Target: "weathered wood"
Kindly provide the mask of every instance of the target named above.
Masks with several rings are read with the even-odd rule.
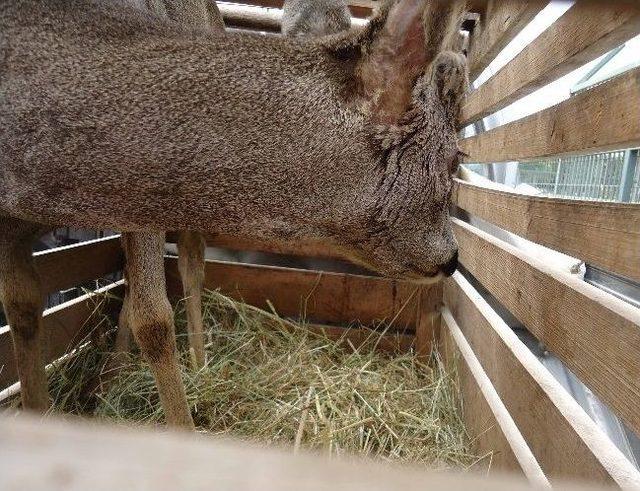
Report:
[[[459,246],[460,261],[468,271],[541,341],[559,358],[620,417],[636,432],[640,434],[640,413],[637,408],[640,394],[640,310],[568,273],[557,271],[538,259],[530,257],[518,249],[457,219],[452,219]]]
[[[615,484],[624,488],[640,487],[640,474],[582,409],[481,296],[459,272],[445,282],[444,301],[473,350],[546,475],[553,481],[572,479],[607,484]]]
[[[276,491],[419,491],[429,490],[466,491],[470,490],[523,491],[532,489],[524,480],[513,477],[497,476],[489,478],[471,473],[460,474],[432,473],[414,466],[383,465],[374,461],[354,461],[350,459],[334,459],[303,453],[293,456],[291,450],[251,446],[211,436],[152,431],[148,429],[107,426],[80,420],[62,421],[50,418],[43,422],[33,417],[0,417],[0,489],[12,490],[49,491],[53,489],[108,491],[123,489],[166,491],[183,490],[247,491],[251,490]],[[584,485],[563,485],[558,490],[584,491]]]
[[[515,58],[475,91],[470,94],[463,109],[462,122],[463,126],[499,110],[611,50],[640,33],[640,12],[637,7],[598,0],[580,0],[537,38],[522,50]]]
[[[636,109],[640,104],[640,68],[635,68],[603,84],[578,94],[563,102],[535,114],[475,136],[461,140],[460,145],[473,162],[497,162],[525,160],[555,155],[584,153],[634,147],[640,146],[640,121]]]
[[[210,289],[220,288],[223,293],[252,305],[270,310],[269,301],[280,315],[288,317],[302,316],[313,323],[348,325],[355,321],[371,327],[380,321],[392,322],[392,330],[413,332],[418,312],[418,301],[421,287],[435,310],[441,301],[441,286],[422,287],[410,282],[365,276],[322,272],[214,261],[207,261],[204,287]],[[168,289],[171,297],[178,298],[182,295],[176,258],[167,258],[166,263]]]
[[[445,308],[442,315],[443,325],[441,341],[441,351],[448,367],[456,373],[463,402],[463,418],[475,452],[481,455],[491,454],[489,470],[524,474],[531,483],[543,487],[548,487],[548,481],[497,393],[449,311]]]
[[[520,31],[548,4],[550,0],[488,0],[484,13],[470,40],[469,55],[469,71],[471,80],[475,80],[482,72]]]
[[[90,293],[45,311],[43,321],[44,335],[44,361],[48,364],[72,350],[108,317],[115,319],[120,306],[120,299],[124,292],[122,281],[98,290],[95,294]],[[19,380],[14,360],[13,347],[9,326],[0,327],[0,390],[9,386]],[[107,302],[100,309],[96,310],[99,301]]]
[[[49,293],[77,286],[87,281],[96,279],[123,269],[124,259],[119,237],[115,236],[81,243],[74,245],[52,249],[35,253],[34,258],[37,269],[42,282],[43,293]]]
[[[457,206],[473,215],[533,241],[586,261],[597,266],[640,281],[640,207],[636,204],[622,204],[530,196],[488,188],[457,180],[452,200]]]

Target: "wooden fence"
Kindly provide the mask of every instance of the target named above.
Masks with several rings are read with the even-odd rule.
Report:
[[[477,281],[570,369],[636,433],[640,432],[640,310],[593,286],[464,221],[453,218],[453,224],[460,248],[460,259],[465,275],[458,273],[441,284],[428,287],[377,277],[214,261],[207,261],[205,285],[261,307],[271,304],[283,316],[305,315],[314,325],[336,337],[346,335],[356,343],[364,334],[355,323],[391,325],[384,349],[428,352],[437,342],[447,362],[456,365],[468,431],[479,452],[494,451],[491,470],[515,472],[539,486],[571,478],[624,487],[640,487],[640,474],[528,349],[469,281]],[[526,196],[456,180],[453,203],[471,217],[476,217],[530,240],[640,282],[640,206]],[[636,68],[538,113],[461,141],[461,146],[474,162],[496,162],[640,146],[640,71]],[[467,125],[500,109],[640,33],[640,7],[633,3],[579,0],[501,70],[468,97],[462,121]],[[481,18],[470,40],[469,57],[472,76],[477,76],[534,16],[543,10],[549,1],[490,0],[473,2]],[[117,237],[36,255],[46,292],[54,292],[121,270],[123,258]],[[46,311],[47,361],[55,360],[84,338],[102,318],[95,315],[95,298],[106,298],[106,316],[117,314],[122,286],[118,283]],[[345,260],[345,255],[317,244],[278,245],[218,236],[209,238],[209,245],[231,249],[261,251]],[[17,381],[7,327],[0,329],[0,390]],[[166,257],[168,291],[174,299],[181,295],[176,258]],[[367,16],[372,2],[351,2],[354,15]],[[252,5],[280,7],[279,0],[255,0]]]

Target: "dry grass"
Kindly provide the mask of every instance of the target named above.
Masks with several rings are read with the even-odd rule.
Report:
[[[216,292],[207,292],[205,300],[205,323],[211,330],[207,347],[208,364],[200,371],[190,369],[188,350],[183,350],[183,372],[188,398],[197,427],[203,432],[233,436],[256,442],[316,450],[332,455],[357,454],[381,459],[420,463],[438,469],[470,467],[478,460],[470,451],[459,411],[459,403],[453,375],[445,371],[436,354],[427,366],[419,363],[413,354],[385,355],[373,350],[379,335],[372,331],[369,342],[357,349],[310,332],[302,326],[280,319],[276,316],[234,301]],[[144,361],[135,353],[130,356],[127,364],[100,389],[99,380],[105,378],[108,355],[90,347],[54,367],[49,381],[57,410],[127,422],[160,423],[163,418],[153,378]],[[180,310],[176,316],[179,330],[184,329],[184,313]],[[181,334],[179,343],[184,347],[186,339]]]

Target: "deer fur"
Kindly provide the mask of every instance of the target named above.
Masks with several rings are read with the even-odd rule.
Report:
[[[186,308],[187,328],[190,347],[193,353],[193,360],[196,369],[202,368],[206,363],[205,338],[202,316],[202,295],[204,279],[204,256],[206,244],[203,235],[197,232],[181,231],[178,235],[178,265],[183,287]],[[184,26],[206,29],[224,30],[224,22],[214,0],[147,0],[143,2],[139,0],[121,0],[139,9],[153,13],[160,17],[170,19]],[[120,364],[119,354],[129,351],[130,329],[129,325],[130,311],[128,307],[130,294],[127,287],[118,324],[119,326],[116,342],[116,353],[115,364]]]
[[[280,38],[186,28],[102,0],[28,0],[0,3],[0,281],[3,300],[14,337],[29,340],[16,348],[16,356],[28,359],[20,375],[23,386],[40,392],[46,383],[36,347],[41,306],[33,300],[39,288],[30,260],[30,239],[41,225],[104,228],[151,234],[143,255],[139,243],[126,246],[146,262],[134,271],[146,271],[146,278],[129,278],[130,294],[137,301],[138,343],[154,368],[169,423],[191,426],[167,325],[172,326],[164,287],[158,237],[166,230],[227,233],[267,241],[319,241],[341,249],[357,261],[388,276],[420,280],[440,278],[456,259],[457,247],[447,216],[453,175],[461,156],[455,136],[461,101],[467,86],[466,60],[459,54],[444,51],[463,11],[444,0],[399,0],[385,3],[364,30],[309,40]],[[43,398],[41,392],[31,399],[22,395],[26,407],[36,407]],[[11,258],[20,254],[24,261],[12,263]]]
[[[346,0],[285,0],[283,6],[283,13],[281,29],[283,35],[290,37],[318,37],[350,30],[351,24],[351,16]]]

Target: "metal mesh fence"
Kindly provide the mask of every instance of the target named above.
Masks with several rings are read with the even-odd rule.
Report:
[[[589,155],[552,158],[533,162],[521,163],[518,167],[518,184],[525,183],[534,186],[547,195],[577,199],[611,201],[618,200],[622,179],[625,155],[625,150]],[[631,192],[631,202],[640,203],[640,165],[635,171]]]

